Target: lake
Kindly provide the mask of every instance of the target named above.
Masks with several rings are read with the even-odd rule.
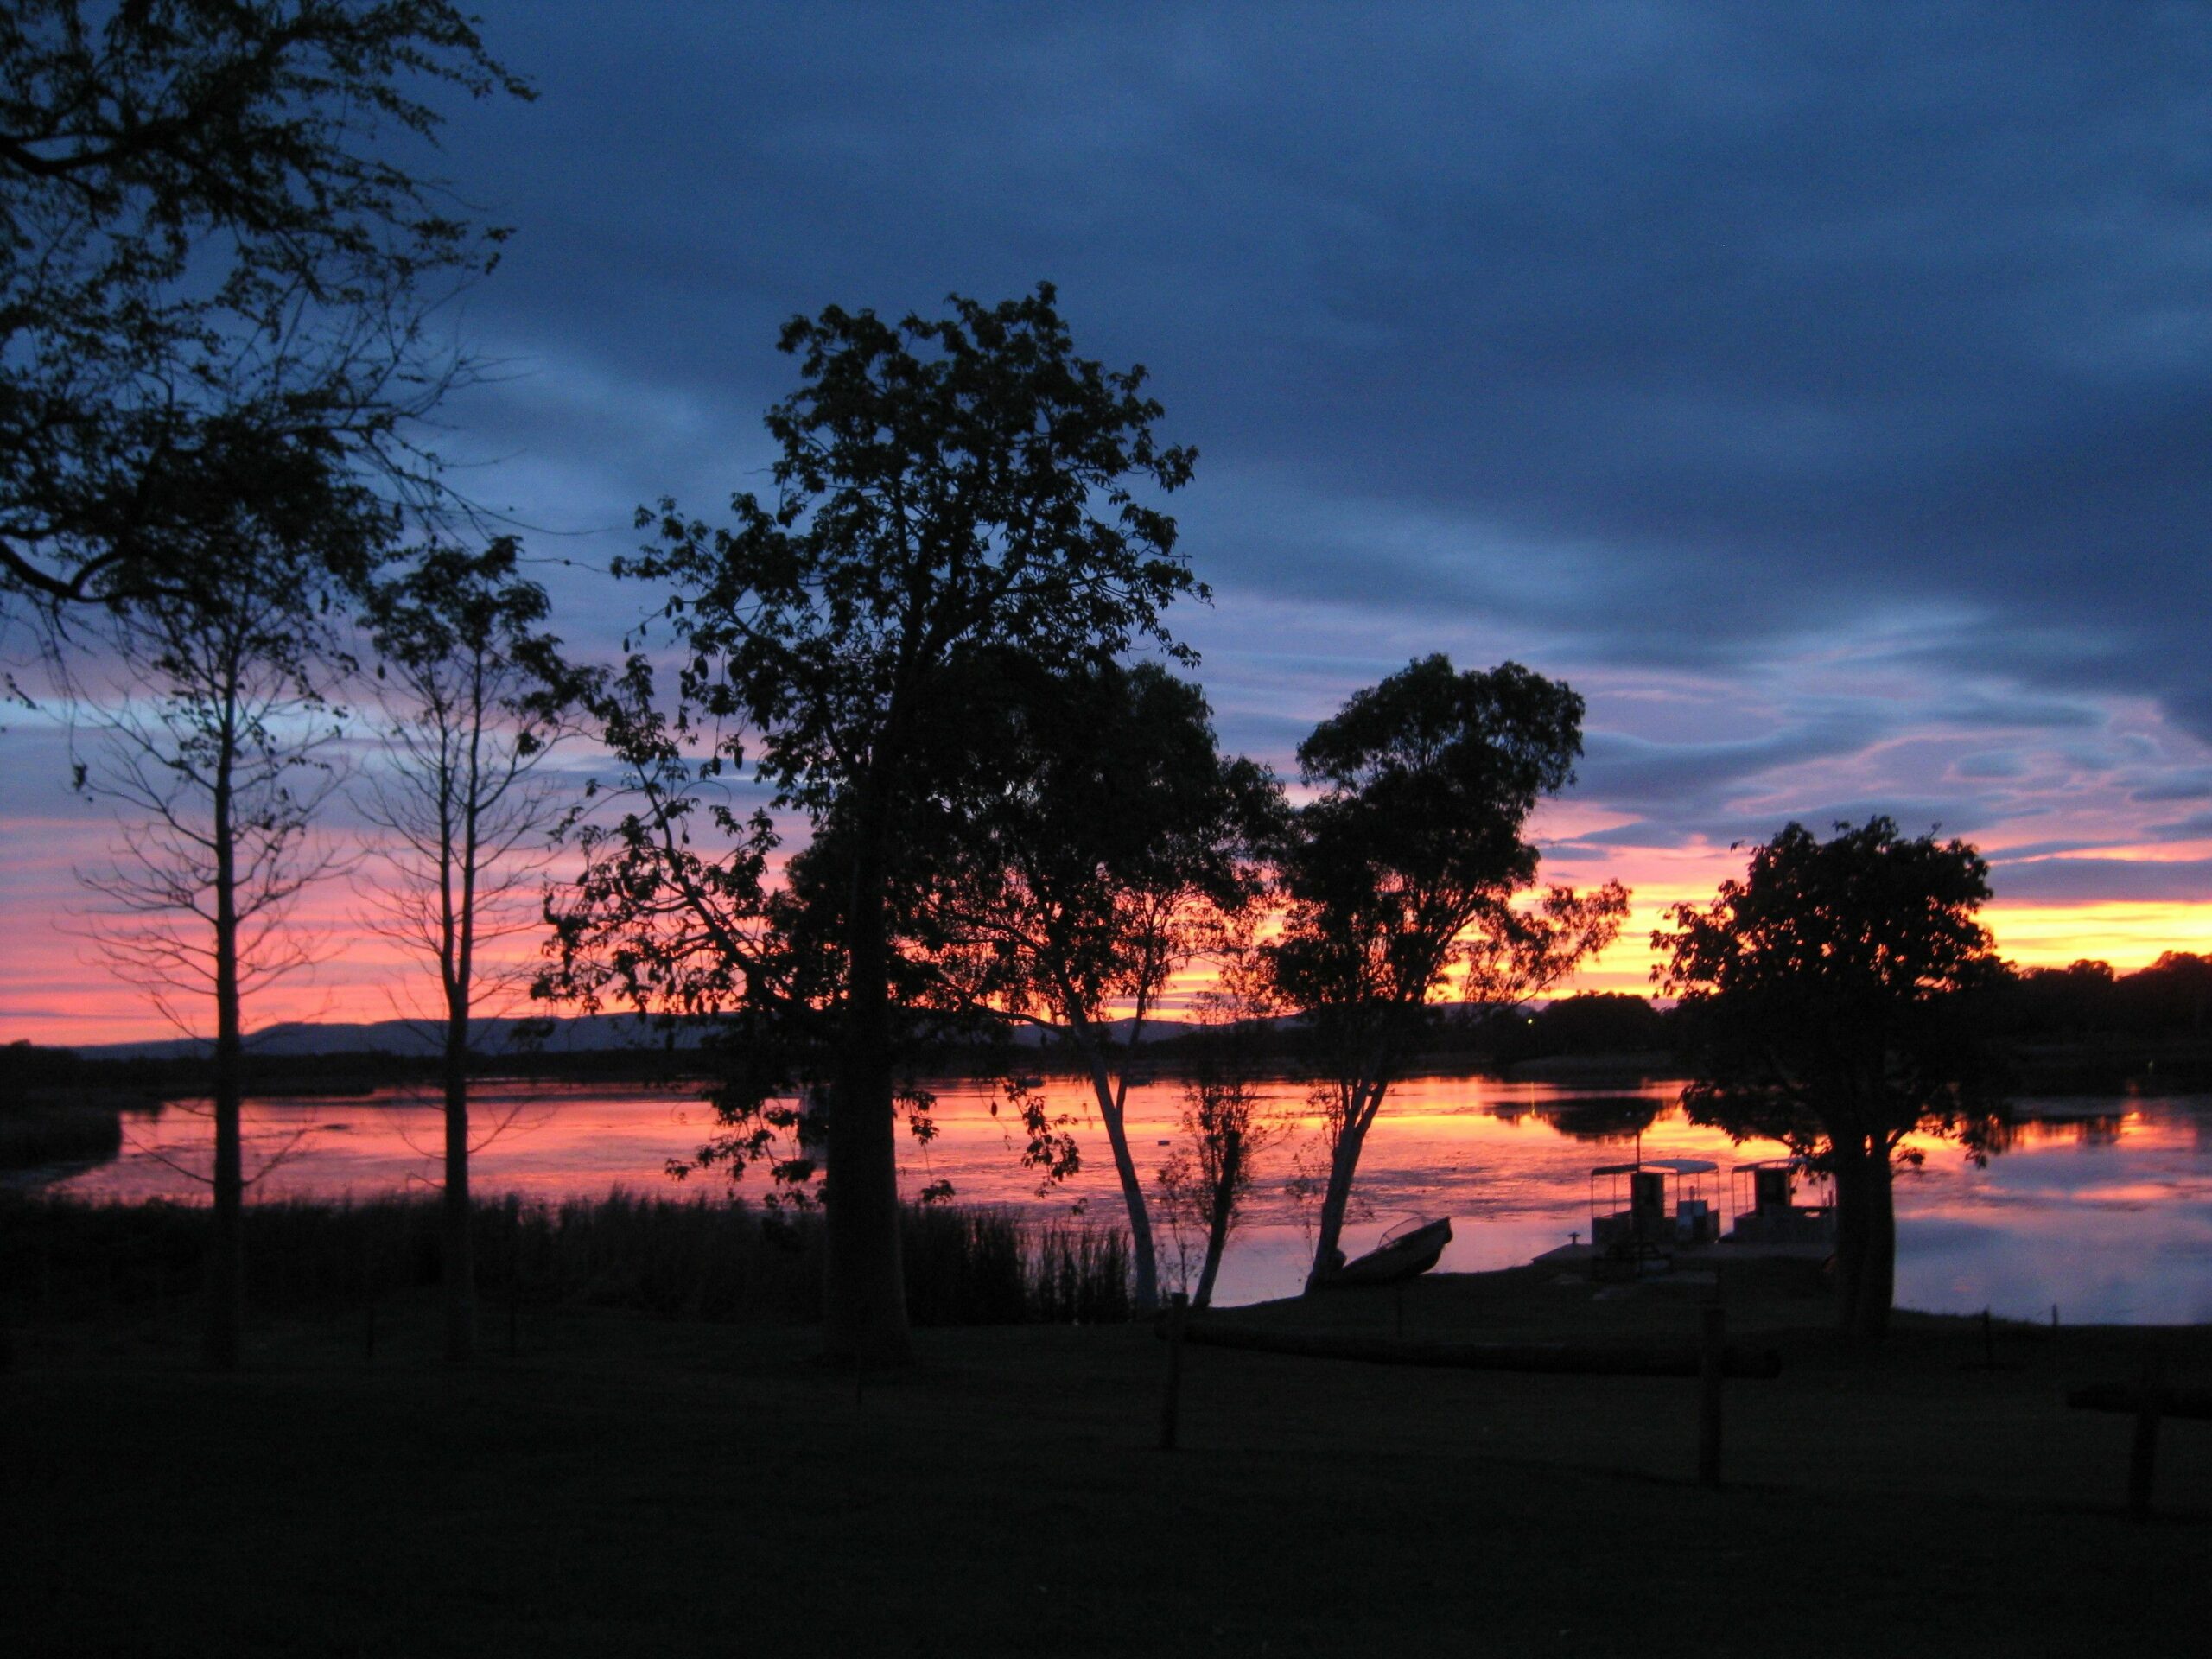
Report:
[[[1955,1313],[1990,1307],[2001,1316],[2075,1322],[2212,1322],[2212,1096],[2035,1101],[2007,1149],[1978,1170],[1954,1146],[1919,1140],[1925,1166],[1899,1177],[1899,1306]],[[1457,1234],[1440,1266],[1449,1271],[1513,1266],[1589,1230],[1591,1167],[1634,1155],[1638,1122],[1644,1156],[1710,1159],[1723,1166],[1717,1197],[1728,1204],[1727,1167],[1782,1150],[1688,1123],[1671,1084],[1611,1091],[1473,1077],[1421,1077],[1398,1085],[1366,1148],[1345,1249],[1357,1255],[1407,1214],[1450,1214]],[[664,1166],[693,1152],[713,1127],[709,1109],[677,1091],[487,1083],[477,1091],[476,1117],[500,1128],[476,1156],[478,1192],[554,1198],[601,1195],[613,1186],[678,1195],[723,1190],[719,1173],[672,1182]],[[258,1099],[245,1109],[249,1173],[270,1165],[253,1189],[256,1197],[333,1197],[433,1188],[440,1118],[432,1094],[393,1091],[357,1099]],[[1039,1197],[987,1088],[969,1082],[938,1084],[938,1137],[926,1147],[902,1135],[902,1185],[909,1194],[948,1179],[958,1202],[1014,1205],[1028,1213],[1116,1220],[1121,1204],[1103,1139],[1084,1110],[1088,1090],[1053,1079],[1045,1091],[1055,1109],[1074,1119],[1086,1167],[1051,1195]],[[1310,1123],[1295,1122],[1301,1093],[1286,1084],[1275,1094],[1290,1135],[1264,1155],[1247,1224],[1230,1243],[1217,1298],[1241,1303],[1296,1292],[1310,1251],[1299,1205],[1284,1190]],[[206,1113],[184,1103],[153,1116],[127,1116],[123,1155],[56,1184],[83,1197],[198,1198],[210,1137]],[[1168,1155],[1181,1105],[1179,1085],[1168,1081],[1131,1090],[1132,1133],[1147,1179]],[[751,1174],[736,1189],[757,1196],[762,1185]]]

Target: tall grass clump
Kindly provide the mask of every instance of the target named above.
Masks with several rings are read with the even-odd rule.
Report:
[[[726,1323],[804,1324],[818,1317],[823,1266],[822,1219],[817,1212],[768,1210],[734,1198],[647,1197],[617,1189],[603,1198],[548,1203],[514,1196],[480,1201],[474,1211],[480,1293],[486,1306],[603,1306]],[[911,1205],[903,1214],[902,1241],[910,1313],[921,1325],[1108,1322],[1132,1317],[1132,1274],[1127,1236],[1117,1230],[1026,1222],[1004,1210]],[[167,1202],[99,1203],[33,1194],[0,1198],[0,1297],[16,1316],[158,1300],[198,1289],[208,1218],[203,1207]],[[440,1216],[435,1195],[250,1203],[245,1211],[248,1294],[256,1306],[282,1315],[338,1312],[436,1285],[441,1274]]]
[[[1119,1229],[1044,1224],[1033,1230],[1027,1241],[1026,1301],[1036,1322],[1090,1324],[1127,1322],[1134,1317],[1134,1265],[1128,1233]]]

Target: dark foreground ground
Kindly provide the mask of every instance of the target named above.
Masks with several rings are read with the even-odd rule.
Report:
[[[810,1362],[810,1335],[585,1313],[524,1316],[516,1358],[495,1313],[482,1364],[456,1373],[434,1360],[429,1304],[385,1307],[371,1363],[364,1320],[264,1327],[243,1375],[208,1376],[192,1367],[188,1308],[16,1330],[16,1364],[0,1393],[0,1654],[983,1654],[2163,1655],[2199,1651],[2212,1621],[2212,1423],[2166,1424],[2152,1523],[2120,1516],[2130,1421],[2062,1407],[2068,1383],[2133,1377],[2144,1333],[1997,1328],[1994,1370],[1974,1322],[1908,1319],[1878,1357],[1840,1348],[1818,1330],[1819,1302],[1732,1284],[1731,1335],[1778,1343],[1784,1376],[1727,1385],[1726,1490],[1695,1487],[1694,1382],[1422,1370],[1190,1348],[1178,1452],[1156,1449],[1164,1350],[1144,1328],[925,1331],[918,1367],[862,1388]],[[1690,1335],[1700,1288],[1645,1289],[1605,1299],[1530,1270],[1416,1285],[1402,1309],[1412,1336]],[[1401,1305],[1386,1292],[1240,1317],[1395,1330]],[[2207,1381],[2212,1332],[2161,1332],[2176,1381]]]

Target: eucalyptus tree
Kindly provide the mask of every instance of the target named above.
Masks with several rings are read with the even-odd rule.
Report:
[[[1567,785],[1580,750],[1583,700],[1568,688],[1510,662],[1489,671],[1457,671],[1442,654],[1428,657],[1354,696],[1299,747],[1300,775],[1316,794],[1297,814],[1279,862],[1285,925],[1269,949],[1278,996],[1301,1018],[1319,1084],[1314,1094],[1327,1161],[1308,1290],[1325,1284],[1341,1259],[1340,1234],[1365,1139],[1428,1027],[1430,1001],[1451,988],[1470,1002],[1520,1002],[1558,984],[1618,933],[1628,895],[1617,882],[1582,893],[1556,885],[1516,904],[1535,885],[1540,855],[1524,835],[1538,801]]]
[[[244,1323],[242,1096],[245,1003],[257,992],[313,960],[313,939],[291,925],[296,899],[332,866],[308,837],[313,815],[340,780],[334,757],[342,715],[330,698],[348,670],[336,607],[318,588],[337,547],[303,549],[270,539],[243,518],[203,543],[190,563],[190,582],[151,594],[110,618],[104,638],[116,683],[113,699],[94,702],[98,748],[77,767],[79,787],[117,805],[120,842],[112,867],[82,878],[106,903],[92,921],[92,934],[119,974],[140,984],[179,1028],[198,1033],[212,1023],[213,1168],[206,1357],[219,1368],[238,1363]]]
[[[969,718],[985,771],[946,865],[927,891],[939,965],[967,1001],[1044,1033],[1081,1066],[1096,1106],[1128,1218],[1139,1311],[1158,1306],[1157,1254],[1145,1179],[1129,1141],[1126,1108],[1131,1063],[1175,980],[1207,956],[1262,894],[1258,855],[1284,812],[1280,790],[1262,766],[1220,754],[1204,693],[1151,662],[1131,667],[1111,662],[1055,673],[1018,664],[1001,680],[1001,696],[979,695]]]
[[[669,500],[639,517],[655,538],[620,572],[663,588],[677,670],[674,703],[661,708],[651,664],[633,660],[606,735],[624,765],[630,810],[595,841],[561,936],[571,970],[610,969],[651,1005],[705,1007],[749,997],[761,1013],[826,1020],[834,1033],[824,1134],[826,1228],[825,1344],[831,1357],[868,1364],[902,1360],[911,1351],[899,1263],[894,1130],[902,974],[899,929],[925,828],[969,782],[959,735],[970,659],[985,652],[1062,664],[1103,663],[1145,639],[1175,652],[1161,618],[1173,599],[1201,590],[1176,549],[1174,521],[1151,499],[1188,480],[1192,453],[1160,442],[1142,369],[1111,370],[1077,354],[1049,284],[993,307],[954,296],[944,315],[892,321],[836,308],[786,324],[779,344],[799,360],[799,387],[769,411],[774,499],[738,493],[726,526],[683,516]],[[812,883],[827,956],[804,999],[779,987],[772,944],[785,933],[766,894],[780,814],[804,817],[816,829]],[[757,783],[756,810],[707,791]]]
[[[551,837],[570,804],[543,766],[589,683],[543,627],[550,607],[543,588],[518,575],[516,543],[505,537],[477,550],[433,544],[372,591],[366,613],[382,714],[383,751],[364,779],[362,810],[378,834],[371,848],[383,876],[369,887],[377,930],[429,962],[437,977],[443,1115],[442,1205],[446,1357],[457,1362],[473,1356],[475,1332],[468,1064],[473,1029],[484,997],[517,993],[528,980],[512,963],[487,960],[486,950],[543,926],[541,877],[551,856]]]
[[[334,516],[378,510],[356,486],[369,476],[409,489],[430,486],[436,470],[413,424],[468,367],[431,327],[435,309],[458,284],[490,266],[504,232],[474,226],[445,185],[409,164],[437,134],[445,96],[529,95],[487,52],[466,12],[443,0],[18,0],[0,11],[0,588],[60,616],[73,609],[187,591],[204,523],[240,505],[304,547]],[[323,550],[356,556],[374,545],[354,538]]]
[[[1893,821],[1879,816],[1822,840],[1795,822],[1752,850],[1745,876],[1724,882],[1709,905],[1677,904],[1651,942],[1664,960],[1653,971],[1662,989],[1676,995],[1697,1074],[1685,1095],[1693,1115],[1738,1135],[1777,1139],[1821,1162],[1835,1179],[1837,1312],[1841,1328],[1866,1338],[1885,1334],[1893,1299],[1896,1241],[1892,1177],[1906,1135],[1916,1130],[1956,1136],[1980,1157],[2003,1122],[2002,1076],[1986,1040],[1990,1006],[2005,972],[1976,914],[1990,896],[1987,863],[1968,842],[1900,836]]]

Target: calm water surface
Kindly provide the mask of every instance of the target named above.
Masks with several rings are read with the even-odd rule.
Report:
[[[2024,1124],[2009,1149],[1978,1171],[1954,1147],[1927,1141],[1925,1167],[1899,1179],[1901,1306],[2048,1319],[2150,1323],[2212,1321],[2212,1096],[2034,1102],[2051,1119]],[[1615,1092],[1449,1077],[1401,1084],[1366,1149],[1346,1249],[1356,1255],[1406,1214],[1451,1214],[1457,1235],[1441,1265],[1449,1271],[1514,1266],[1588,1228],[1591,1166],[1632,1155],[1639,1124],[1645,1156],[1707,1158],[1727,1166],[1781,1150],[1687,1123],[1669,1084]],[[612,1186],[683,1194],[721,1190],[721,1176],[696,1174],[679,1187],[664,1168],[696,1148],[712,1126],[707,1109],[677,1092],[486,1084],[476,1097],[479,1120],[506,1124],[477,1154],[478,1190],[550,1198],[603,1195]],[[248,1172],[271,1164],[253,1189],[257,1197],[335,1196],[430,1188],[437,1168],[438,1110],[431,1096],[390,1092],[354,1101],[266,1099],[247,1106]],[[1033,1214],[1116,1218],[1121,1205],[1102,1138],[1084,1113],[1086,1090],[1056,1082],[1046,1091],[1083,1141],[1088,1166],[1077,1178],[1041,1198],[985,1088],[963,1083],[940,1086],[934,1142],[902,1141],[902,1181],[909,1192],[950,1179],[960,1201],[1014,1205]],[[1232,1242],[1217,1294],[1233,1303],[1295,1292],[1309,1251],[1299,1206],[1284,1188],[1310,1124],[1293,1123],[1287,1138],[1265,1155],[1249,1223]],[[127,1117],[124,1154],[61,1185],[83,1196],[197,1198],[204,1192],[188,1172],[207,1168],[209,1128],[203,1113],[175,1105],[156,1118]],[[1133,1135],[1147,1177],[1168,1155],[1182,1102],[1176,1084],[1132,1090]],[[1275,1104],[1288,1118],[1301,1097],[1287,1084]]]

